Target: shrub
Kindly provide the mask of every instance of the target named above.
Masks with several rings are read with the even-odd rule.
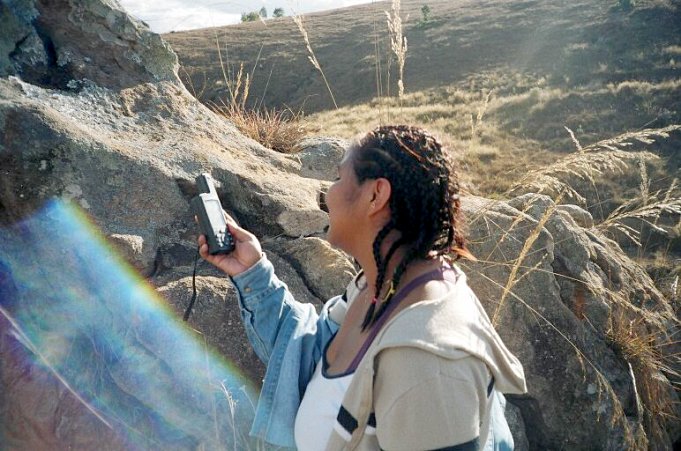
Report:
[[[241,17],[241,21],[244,22],[251,22],[256,21],[260,19],[260,15],[256,11],[252,11],[248,13],[242,13]]]
[[[293,153],[295,149],[295,144],[308,134],[308,129],[302,120],[302,114],[293,112],[289,109],[282,110],[268,109],[251,110],[237,106],[222,105],[224,106],[213,106],[213,110],[226,118],[235,125],[240,132],[266,147],[281,153]]]
[[[421,9],[422,17],[422,22],[424,22],[424,23],[429,21],[429,16],[431,11],[429,6],[426,4],[427,5],[423,5]]]

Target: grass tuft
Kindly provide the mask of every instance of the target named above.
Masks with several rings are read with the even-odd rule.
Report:
[[[250,110],[242,108],[233,108],[229,106],[213,106],[214,111],[228,119],[245,135],[257,141],[266,147],[281,153],[296,153],[296,143],[309,134],[310,127],[302,121],[302,113],[295,113],[289,109],[283,110],[268,109]]]
[[[251,74],[244,72],[244,63],[240,64],[235,76],[223,60],[219,42],[216,35],[216,42],[219,60],[225,85],[228,93],[228,103],[222,101],[220,105],[213,103],[209,103],[210,108],[233,123],[240,132],[266,147],[281,153],[293,153],[297,142],[308,134],[311,127],[302,120],[303,116],[302,112],[297,113],[288,108],[284,109],[249,108],[247,104],[253,79]],[[254,67],[258,64],[257,58]]]

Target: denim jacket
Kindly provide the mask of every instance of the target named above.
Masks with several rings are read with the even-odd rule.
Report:
[[[255,413],[255,417],[250,434],[272,444],[287,447],[295,447],[293,431],[296,415],[306,387],[313,374],[327,342],[331,339],[339,328],[339,324],[331,318],[329,312],[339,302],[344,302],[340,296],[329,299],[318,315],[312,304],[295,302],[287,287],[276,276],[272,265],[264,255],[255,265],[231,279],[238,292],[240,309],[247,336],[257,355],[267,366],[265,377]],[[492,430],[483,450],[513,450],[513,440],[504,416],[505,399],[501,393],[495,393],[497,400],[492,410]]]

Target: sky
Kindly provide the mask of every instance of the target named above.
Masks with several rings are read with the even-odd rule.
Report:
[[[283,8],[286,16],[290,15],[294,11],[301,14],[345,7],[365,3],[373,3],[366,0],[242,0],[238,1],[200,0],[118,0],[129,14],[147,23],[154,32],[161,33],[225,25],[239,23],[243,12],[258,11],[264,6],[271,17],[274,8]]]

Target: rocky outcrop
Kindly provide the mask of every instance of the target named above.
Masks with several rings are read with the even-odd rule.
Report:
[[[646,440],[639,434],[639,424],[651,430],[640,403],[655,404],[655,399],[641,400],[644,384],[652,384],[658,393],[664,393],[672,414],[678,415],[678,395],[672,392],[670,379],[678,385],[678,345],[672,335],[678,327],[674,312],[644,271],[624,256],[616,244],[576,224],[570,212],[583,219],[584,213],[576,211],[578,207],[559,208],[546,196],[529,194],[512,200],[508,203],[469,198],[465,208],[470,219],[470,239],[475,245],[471,248],[481,262],[465,265],[467,274],[504,340],[522,361],[528,378],[528,394],[509,400],[521,410],[530,449],[624,449]],[[658,363],[668,369],[665,377],[655,369],[651,377],[641,365],[651,364],[627,355],[627,347],[636,336],[655,341],[648,350],[663,353]],[[673,420],[663,425],[660,437],[649,437],[651,448],[669,448],[679,434],[679,424]]]
[[[235,292],[226,278],[204,263],[193,278],[197,231],[187,202],[197,193],[193,178],[204,170],[213,173],[222,202],[243,225],[259,236],[279,275],[299,301],[316,305],[345,288],[354,270],[351,261],[323,240],[327,221],[322,194],[342,154],[343,142],[308,141],[300,155],[280,155],[246,138],[188,94],[177,78],[174,54],[159,38],[107,1],[26,1],[0,5],[0,224],[0,439],[14,449],[232,448],[249,442],[245,437],[252,410],[251,381],[256,388],[265,370],[248,344],[242,328]],[[520,449],[620,449],[649,442],[652,448],[668,448],[681,434],[674,417],[662,416],[667,402],[676,409],[679,397],[670,384],[678,382],[678,327],[672,310],[642,270],[592,229],[593,219],[577,206],[556,206],[545,196],[526,195],[507,202],[465,198],[471,248],[479,262],[461,264],[503,338],[522,361],[528,378],[529,394],[509,399],[508,413]],[[195,285],[197,297],[187,328],[179,319],[192,298]],[[652,361],[635,354],[636,337],[643,337],[640,349],[651,351]]]
[[[119,89],[148,82],[167,81],[177,82],[178,59],[163,40],[130,17],[112,1],[78,1],[72,0],[38,1],[4,2],[0,5],[2,23],[0,57],[0,76],[20,75],[23,80],[39,86],[77,91],[84,88],[86,79],[98,85]]]

